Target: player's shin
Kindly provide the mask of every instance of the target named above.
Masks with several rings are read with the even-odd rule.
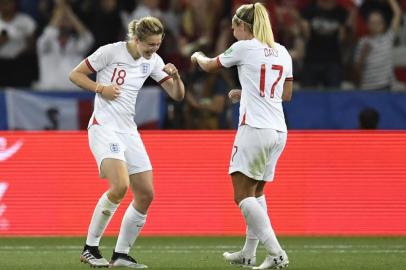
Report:
[[[86,244],[90,246],[98,246],[101,238],[107,226],[119,205],[120,204],[115,204],[110,201],[107,196],[107,192],[102,195],[97,204],[94,210],[90,225],[89,226]]]
[[[128,207],[125,213],[122,221],[117,243],[115,248],[115,252],[121,253],[128,254],[131,248],[143,227],[146,221],[147,215],[139,212],[134,207],[131,203]]]

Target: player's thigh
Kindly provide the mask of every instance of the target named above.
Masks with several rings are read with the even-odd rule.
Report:
[[[273,181],[275,173],[277,163],[286,145],[287,137],[287,133],[283,132],[275,131],[277,135],[277,139],[276,143],[270,150],[269,158],[267,163],[266,170],[264,176],[264,180],[267,181]]]
[[[146,171],[139,173],[137,173],[130,175],[130,186],[135,198],[145,197],[145,196],[149,197],[146,199],[152,199],[154,193],[153,182],[153,174],[151,170],[150,171]]]
[[[98,168],[100,175],[102,178],[106,177],[105,170],[109,168],[114,165],[109,164],[108,168],[104,168],[102,165],[106,159],[112,159],[122,161],[125,166],[126,160],[125,155],[126,147],[125,143],[120,139],[117,133],[110,129],[106,127],[99,125],[94,125],[89,128],[88,133],[89,145],[92,153],[97,163]]]
[[[109,184],[114,188],[120,189],[121,190],[126,191],[130,184],[130,182],[128,174],[128,170],[125,162],[121,160],[112,158],[105,158],[102,163],[101,166],[101,172],[102,170],[104,176],[108,179]]]

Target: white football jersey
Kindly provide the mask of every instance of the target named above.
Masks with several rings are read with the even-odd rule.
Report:
[[[115,100],[108,100],[104,98],[100,94],[96,94],[93,114],[89,122],[89,126],[96,123],[109,127],[118,132],[125,133],[131,133],[136,132],[137,127],[134,121],[136,100],[139,92],[145,81],[150,76],[156,81],[161,83],[171,77],[163,71],[164,63],[162,59],[158,54],[154,53],[150,59],[146,59],[142,57],[135,59],[131,56],[127,49],[126,42],[118,42],[110,44],[101,47],[86,59],[85,62],[92,71],[97,72],[97,82],[103,85],[117,84],[122,89],[120,94]]]
[[[292,63],[291,57],[285,47],[277,43],[271,48],[254,38],[250,40],[243,40],[235,42],[232,46],[217,58],[218,64],[225,67],[237,66],[239,79],[242,88],[239,114],[239,121],[240,125],[245,124],[255,128],[270,128],[287,133],[287,129],[282,106],[283,85],[286,80],[293,80]]]

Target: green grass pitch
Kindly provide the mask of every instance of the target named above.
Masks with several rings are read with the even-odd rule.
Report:
[[[290,261],[289,269],[306,270],[334,270],[338,269],[353,270],[383,270],[387,269],[394,270],[406,269],[406,237],[281,237],[280,242],[288,253]],[[150,269],[170,270],[174,269],[189,270],[223,270],[242,269],[226,264],[221,256],[224,251],[237,251],[243,242],[243,237],[140,237],[131,252],[140,262],[148,265]],[[83,238],[18,238],[0,237],[0,270],[7,270],[67,270],[90,269],[88,265],[79,263],[79,256],[84,240]],[[108,237],[101,240],[101,250],[104,256],[109,260],[115,243],[115,238]],[[257,257],[257,262],[261,263],[265,255],[264,249],[260,247]]]

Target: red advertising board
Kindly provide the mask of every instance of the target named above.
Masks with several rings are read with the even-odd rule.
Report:
[[[275,181],[267,186],[266,193],[269,212],[274,229],[281,235],[406,235],[406,132],[293,132],[288,135],[288,144],[278,164]],[[0,132],[0,235],[85,235],[93,209],[99,197],[108,188],[107,181],[98,178],[96,165],[89,149],[86,132]],[[240,235],[244,233],[244,223],[238,207],[234,205],[230,179],[227,173],[234,135],[233,131],[196,132],[178,131],[143,131],[142,136],[154,168],[155,199],[150,210],[147,223],[143,231],[143,235]],[[106,231],[110,235],[117,233],[122,216],[132,197],[129,192]]]

